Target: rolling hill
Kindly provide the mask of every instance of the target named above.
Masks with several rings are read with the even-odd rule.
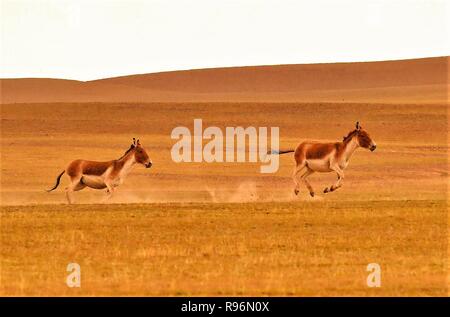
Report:
[[[73,80],[37,78],[1,79],[1,103],[85,102],[214,102],[218,101],[247,102],[365,102],[398,103],[447,103],[449,86],[448,69],[449,56],[429,58],[392,61],[345,63],[257,66],[201,69],[133,75],[82,82]]]

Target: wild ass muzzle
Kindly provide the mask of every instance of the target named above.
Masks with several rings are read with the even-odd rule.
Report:
[[[294,149],[275,152],[270,154],[282,154],[294,152],[294,156],[296,164],[292,177],[295,185],[294,192],[297,196],[299,192],[300,183],[303,183],[309,191],[311,196],[314,197],[314,190],[306,178],[315,172],[337,172],[337,181],[332,185],[324,189],[324,193],[332,192],[341,187],[344,179],[344,169],[348,166],[349,160],[357,148],[362,147],[374,151],[376,148],[376,144],[365,130],[364,131],[357,121],[355,129],[350,132],[344,137],[342,142],[329,143],[325,143],[310,141],[303,142]]]
[[[102,162],[83,160],[76,160],[71,162],[64,171],[61,172],[57,178],[55,186],[47,191],[50,192],[56,189],[60,183],[60,179],[65,172],[70,179],[70,183],[66,188],[66,196],[69,203],[74,203],[73,192],[81,190],[87,187],[95,189],[107,189],[107,200],[111,197],[116,187],[123,183],[124,180],[136,163],[141,164],[148,168],[152,167],[152,162],[145,150],[140,143],[140,141],[133,138],[133,142],[130,147],[123,156],[116,160]]]

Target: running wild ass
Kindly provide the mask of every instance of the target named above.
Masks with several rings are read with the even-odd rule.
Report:
[[[307,141],[302,143],[294,150],[279,151],[271,154],[283,154],[293,152],[296,163],[293,174],[293,178],[295,185],[294,192],[297,196],[299,192],[300,182],[302,182],[308,189],[312,198],[314,195],[314,190],[306,178],[315,172],[333,172],[337,173],[337,181],[329,187],[326,187],[323,192],[326,193],[334,191],[342,186],[342,182],[344,178],[344,170],[347,166],[352,155],[358,147],[366,148],[373,152],[376,148],[376,144],[365,130],[364,131],[357,121],[355,130],[350,132],[344,137],[342,142],[330,143],[324,143]]]
[[[153,165],[151,160],[139,141],[133,138],[133,142],[130,147],[123,156],[116,160],[102,162],[83,160],[76,160],[71,162],[67,167],[57,178],[55,186],[47,192],[53,191],[59,186],[61,177],[66,172],[70,180],[70,184],[66,188],[66,196],[69,203],[74,203],[73,192],[81,190],[87,187],[95,189],[107,189],[107,200],[111,197],[116,187],[123,183],[124,180],[136,163],[143,164],[147,169]]]

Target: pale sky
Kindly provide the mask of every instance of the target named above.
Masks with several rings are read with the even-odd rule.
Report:
[[[120,0],[113,1],[99,0],[1,0],[1,37],[0,78],[25,77],[43,77],[85,80],[132,74],[185,69],[235,66],[337,62],[403,59],[450,55],[450,0],[292,0]]]

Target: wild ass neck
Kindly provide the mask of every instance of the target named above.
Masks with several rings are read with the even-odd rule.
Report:
[[[355,151],[359,146],[358,142],[357,142],[356,138],[352,138],[350,141],[346,142],[344,142],[345,149],[343,155],[345,161],[348,161]]]
[[[120,173],[121,176],[125,176],[131,171],[132,167],[136,164],[136,160],[134,155],[134,151],[131,151],[131,152],[125,155],[125,156],[118,160],[118,161],[123,163]]]

